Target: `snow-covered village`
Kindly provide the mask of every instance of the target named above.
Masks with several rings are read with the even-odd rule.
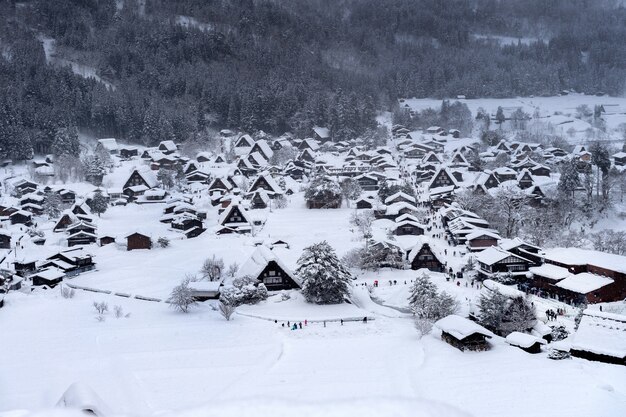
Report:
[[[609,417],[626,416],[626,98],[609,92],[564,88],[544,94],[489,93],[404,96],[381,102],[351,92],[321,92],[283,121],[278,107],[245,101],[241,96],[224,96],[223,116],[206,103],[196,115],[142,96],[143,110],[126,95],[136,87],[130,80],[93,64],[93,71],[77,71],[72,59],[87,69],[89,45],[78,46],[42,25],[28,46],[13,44],[8,30],[52,13],[54,8],[37,1],[0,6],[17,17],[0,30],[0,63],[8,75],[20,56],[40,49],[42,64],[56,81],[46,94],[68,96],[73,87],[90,96],[55,113],[27,93],[18,93],[0,69],[0,311],[0,416],[296,416],[492,416]],[[180,11],[163,1],[112,2],[110,23],[94,23],[96,30],[125,28]],[[203,38],[216,30],[236,36],[216,23],[196,16],[178,14],[164,24],[174,33]],[[487,35],[474,35],[475,48],[507,49]],[[512,49],[537,45],[518,36]],[[261,16],[261,6],[262,0],[250,5]],[[180,126],[196,117],[193,129]]]

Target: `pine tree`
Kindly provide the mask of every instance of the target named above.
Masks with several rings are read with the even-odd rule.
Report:
[[[165,188],[169,189],[173,187],[175,183],[174,176],[171,170],[163,169],[165,168],[160,168],[157,174],[157,178]]]
[[[479,323],[485,327],[497,333],[500,331],[507,307],[508,299],[503,294],[496,290],[486,294],[481,294],[479,302],[479,307],[480,311],[479,318]]]
[[[409,298],[409,305],[417,320],[425,320],[429,322],[433,322],[447,316],[455,313],[458,309],[458,302],[454,297],[445,292],[438,293],[436,285],[430,281],[429,277],[426,273],[422,273],[422,275],[418,276],[413,284]]]
[[[311,303],[322,304],[335,304],[342,303],[349,295],[349,288],[352,278],[350,273],[344,265],[338,258],[333,248],[325,241],[306,247],[298,261],[297,275],[302,281],[302,292],[306,300]]]
[[[85,179],[92,184],[96,186],[100,186],[102,184],[102,180],[106,172],[105,166],[101,159],[96,155],[89,155],[83,159],[83,164],[85,168]]]
[[[59,217],[61,212],[61,208],[62,202],[61,198],[59,194],[54,192],[46,193],[45,198],[43,205],[43,212],[47,215],[49,219],[55,219]]]
[[[571,196],[573,199],[575,190],[579,188],[582,184],[580,178],[576,165],[576,161],[572,160],[565,162],[562,166],[561,174],[557,188],[561,192],[568,196],[569,196],[571,192]]]
[[[96,191],[92,199],[90,200],[89,205],[91,211],[99,216],[107,210],[108,204],[107,200],[103,195],[100,190],[96,190]]]
[[[530,301],[530,300],[522,296],[512,298],[508,304],[506,311],[502,320],[501,331],[504,336],[516,331],[523,332],[530,330],[537,322],[535,314],[535,310]]]
[[[52,153],[58,156],[64,155],[77,156],[80,154],[80,144],[76,127],[67,128],[58,128],[54,136],[51,146]]]

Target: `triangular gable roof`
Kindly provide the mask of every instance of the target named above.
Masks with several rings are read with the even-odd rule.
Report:
[[[232,226],[232,223],[227,223],[227,221],[234,210],[238,210],[242,217],[243,217],[244,221],[236,224],[247,224],[251,226],[252,222],[246,210],[241,206],[240,206],[238,202],[233,201],[229,206],[225,208],[225,209],[220,216],[218,223],[223,226]]]
[[[249,135],[247,134],[243,134],[236,140],[234,146],[237,147],[251,147],[253,146],[255,142],[253,138]]]
[[[273,156],[274,152],[269,145],[266,140],[262,139],[255,143],[249,153],[251,154],[257,152],[259,152],[264,158],[268,160]]]
[[[269,263],[273,261],[299,286],[301,286],[301,282],[291,269],[278,257],[274,251],[263,245],[259,245],[255,250],[247,261],[242,265],[238,271],[238,276],[246,276],[246,275],[257,278]]]
[[[433,188],[433,184],[437,181],[437,179],[444,175],[448,177],[451,183],[451,186],[455,186],[454,187],[458,186],[456,179],[450,172],[447,168],[443,167],[438,169],[438,170],[433,176],[430,181],[428,185],[428,189]]]
[[[272,190],[268,190],[268,191],[281,194],[284,192],[273,177],[266,172],[265,172],[258,175],[249,187],[248,192],[254,191],[255,187],[263,178]]]

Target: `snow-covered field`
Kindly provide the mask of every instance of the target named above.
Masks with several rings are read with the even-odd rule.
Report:
[[[480,107],[494,116],[498,108],[520,108],[534,119],[530,123],[536,122],[550,124],[556,133],[561,135],[573,144],[585,143],[586,137],[586,131],[593,126],[587,121],[576,118],[576,107],[586,104],[592,111],[596,105],[604,105],[607,112],[601,116],[606,123],[607,133],[614,134],[621,144],[623,136],[615,132],[621,124],[626,123],[626,98],[622,97],[596,96],[572,93],[562,96],[539,97],[495,98],[465,99],[457,100],[468,105],[468,107],[474,116]],[[406,106],[413,110],[419,111],[429,108],[438,109],[441,105],[441,100],[433,99],[418,99],[412,98],[401,101],[401,106]]]
[[[626,408],[626,383],[623,367],[578,360],[549,361],[544,354],[532,355],[505,344],[502,339],[494,340],[491,352],[463,353],[441,341],[436,332],[419,340],[411,320],[401,316],[388,317],[349,305],[343,305],[329,311],[337,317],[354,315],[356,311],[374,318],[368,322],[310,322],[301,330],[291,331],[270,320],[261,320],[244,315],[255,309],[266,314],[305,316],[309,313],[301,300],[292,302],[281,313],[264,305],[251,307],[228,323],[206,303],[188,315],[177,313],[162,304],[80,292],[72,299],[65,299],[56,294],[28,296],[17,293],[7,299],[8,306],[0,316],[3,352],[0,358],[0,410],[25,409],[36,410],[53,406],[70,384],[78,381],[90,385],[116,414],[151,415],[158,412],[204,407],[208,410],[271,401],[295,412],[301,408],[322,412],[327,407],[339,407],[335,415],[350,415],[364,403],[377,404],[378,415],[392,416],[427,415],[430,405],[424,405],[423,401],[445,404],[475,416],[621,416]],[[111,305],[121,305],[131,317],[116,319],[111,312],[103,323],[97,321],[90,303],[95,300],[106,300]],[[413,399],[417,408],[403,407]],[[273,297],[264,303],[280,304]],[[433,415],[457,415],[442,411]]]

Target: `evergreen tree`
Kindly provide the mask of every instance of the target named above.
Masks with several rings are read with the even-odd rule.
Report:
[[[562,166],[561,170],[561,174],[557,188],[561,192],[569,197],[571,192],[571,198],[574,199],[574,193],[582,184],[577,168],[577,162],[574,160],[570,160],[565,162]]]
[[[350,273],[344,265],[338,258],[333,248],[325,241],[306,247],[298,261],[297,275],[302,281],[302,292],[306,300],[311,303],[322,304],[335,304],[342,303],[349,295],[349,288],[352,278]]]
[[[500,331],[504,336],[516,331],[521,332],[525,332],[531,329],[536,324],[537,320],[535,314],[535,310],[528,298],[521,296],[513,298],[509,303],[503,318]]]
[[[96,190],[92,199],[90,200],[89,205],[91,211],[99,216],[107,210],[108,204],[107,199],[105,198],[100,190]]]
[[[479,301],[479,307],[480,311],[479,316],[479,323],[488,329],[497,333],[502,327],[502,322],[506,313],[508,298],[497,290],[491,292],[488,294],[481,294]]]
[[[174,176],[174,175],[171,170],[160,168],[157,174],[157,179],[162,183],[163,187],[169,189],[173,187],[175,183]]]
[[[502,125],[505,121],[506,120],[503,109],[499,106],[497,109],[496,116],[495,115],[496,122],[499,126],[499,129],[502,129]]]
[[[77,129],[74,127],[69,128],[63,127],[56,130],[51,146],[51,152],[57,156],[65,155],[74,156],[79,156],[80,152],[80,146]]]
[[[105,166],[101,159],[96,155],[88,155],[83,159],[83,163],[85,172],[85,179],[92,184],[96,186],[100,186],[102,184],[102,180],[106,172]]]
[[[350,200],[354,200],[358,198],[362,194],[362,190],[358,181],[353,178],[348,178],[340,183],[341,192],[346,201],[348,209],[350,206]]]
[[[458,303],[455,298],[445,292],[438,293],[436,285],[431,282],[429,277],[426,273],[422,273],[422,275],[418,276],[413,284],[409,298],[409,305],[417,320],[436,321],[442,318],[455,313],[458,309]]]
[[[59,194],[54,192],[50,192],[45,194],[45,199],[42,206],[43,208],[43,212],[47,215],[49,219],[55,219],[59,217],[61,213],[62,200]]]

